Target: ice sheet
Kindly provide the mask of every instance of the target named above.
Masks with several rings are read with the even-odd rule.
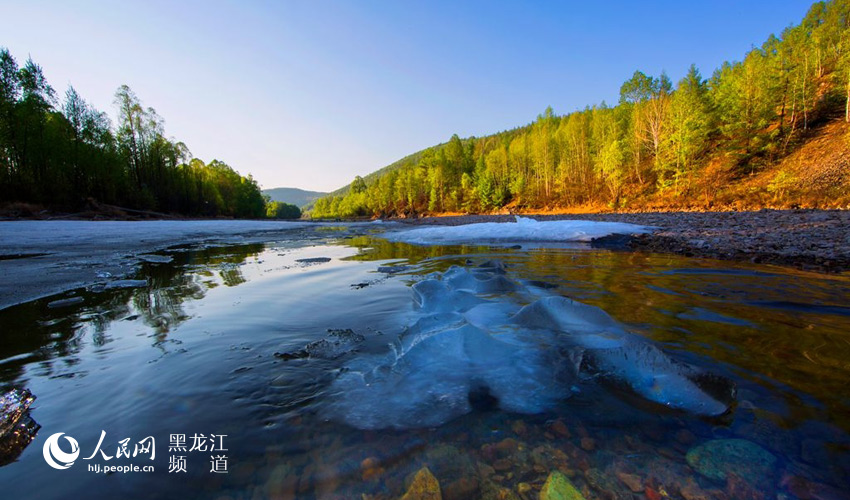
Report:
[[[626,223],[573,220],[545,221],[540,222],[530,218],[516,217],[516,223],[481,223],[453,226],[437,226],[421,227],[385,233],[388,240],[422,245],[435,244],[477,242],[588,242],[595,238],[616,234],[638,234],[650,232],[653,228]]]
[[[720,415],[729,407],[704,391],[691,377],[700,371],[675,361],[654,344],[630,332],[601,309],[524,285],[506,275],[503,266],[492,263],[476,268],[453,267],[441,274],[437,273],[412,286],[416,313],[411,324],[383,355],[359,355],[344,364],[331,386],[323,408],[328,418],[366,429],[423,427],[438,425],[472,410],[474,399],[482,393],[493,399],[501,410],[528,414],[544,412],[569,396],[574,383],[592,383],[596,380],[612,380],[651,401],[676,409],[702,415]]]
[[[317,225],[306,222],[240,220],[93,221],[54,220],[50,221],[0,221],[0,256],[30,256],[26,258],[0,258],[0,309],[16,304],[101,282],[105,279],[127,277],[135,271],[141,262],[167,262],[171,257],[149,254],[176,245],[189,245],[201,243],[250,243],[283,237],[295,230]]]

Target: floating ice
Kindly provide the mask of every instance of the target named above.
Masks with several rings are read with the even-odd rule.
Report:
[[[70,306],[83,303],[84,299],[78,296],[64,299],[60,299],[52,301],[47,304],[49,308],[58,308]]]
[[[106,284],[104,288],[105,290],[109,290],[129,288],[138,288],[147,286],[148,284],[147,280],[121,279],[123,280],[117,280],[111,281]]]
[[[331,385],[324,409],[329,418],[367,429],[435,426],[471,411],[477,398],[484,394],[504,410],[521,413],[540,413],[569,397],[577,380],[610,379],[651,401],[673,408],[701,415],[720,415],[729,407],[708,394],[696,381],[702,372],[672,360],[663,351],[645,339],[629,332],[601,309],[549,293],[546,288],[523,285],[507,277],[503,264],[489,262],[473,268],[454,267],[412,286],[416,312],[411,324],[383,355],[362,355],[347,362]]]
[[[138,255],[138,259],[151,263],[169,263],[173,261],[173,257],[168,255],[148,254]]]
[[[530,218],[516,217],[516,223],[481,223],[453,226],[441,226],[419,227],[396,232],[385,233],[384,237],[390,240],[415,244],[442,244],[446,243],[527,241],[550,242],[588,242],[593,239],[616,234],[638,234],[650,232],[653,228],[626,223],[571,220],[549,221],[537,221]]]
[[[300,264],[305,265],[320,264],[330,262],[332,258],[326,257],[315,257],[313,258],[308,258],[296,259],[295,263],[296,262]]]
[[[589,359],[589,365],[597,372],[626,384],[643,397],[669,407],[703,415],[718,415],[726,412],[727,406],[706,393],[689,378],[695,371],[684,365],[675,362],[663,353],[659,348],[640,337],[626,332],[623,327],[601,309],[558,296],[554,296],[541,299],[525,307],[513,317],[512,321],[525,326],[561,332],[565,341],[584,350]]]

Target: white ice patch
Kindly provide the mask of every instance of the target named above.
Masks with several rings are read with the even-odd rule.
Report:
[[[363,429],[428,427],[438,425],[472,410],[472,394],[488,394],[502,410],[531,414],[546,411],[571,394],[571,387],[582,373],[616,381],[649,400],[674,408],[702,415],[717,415],[725,412],[728,406],[711,397],[689,378],[696,370],[673,361],[655,345],[631,333],[601,309],[555,295],[541,296],[541,287],[528,288],[506,276],[501,264],[489,262],[475,268],[454,267],[412,286],[417,313],[412,323],[384,355],[362,355],[347,362],[331,385],[323,409],[329,418]]]
[[[383,236],[391,241],[423,245],[434,244],[478,242],[588,242],[593,239],[616,234],[638,234],[651,232],[652,228],[628,223],[572,220],[542,221],[516,216],[516,223],[479,223],[455,226],[436,226],[422,227],[387,233]]]

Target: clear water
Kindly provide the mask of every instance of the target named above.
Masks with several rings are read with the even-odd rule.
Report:
[[[0,311],[0,388],[28,388],[38,397],[30,414],[42,428],[17,461],[0,468],[2,498],[399,498],[414,473],[426,464],[440,482],[444,498],[535,498],[550,471],[561,470],[589,498],[686,498],[699,491],[708,498],[735,497],[735,484],[699,475],[684,459],[690,449],[715,439],[740,438],[757,444],[778,458],[755,487],[767,498],[803,498],[814,493],[841,498],[850,486],[850,278],[802,273],[781,268],[583,248],[498,248],[483,246],[413,246],[326,228],[298,240],[215,248],[174,248],[172,263],[146,263],[136,278],[149,280],[147,287],[109,291],[79,290],[84,303],[58,309],[46,305],[66,294]],[[361,430],[329,419],[323,409],[340,369],[359,357],[383,355],[408,324],[414,309],[410,286],[431,273],[492,259],[506,263],[509,278],[551,283],[549,291],[599,307],[635,333],[662,347],[670,357],[735,381],[738,390],[731,411],[722,417],[708,418],[667,410],[610,384],[578,379],[570,389],[571,396],[542,414],[513,414],[485,405],[439,426],[414,429]],[[366,338],[356,351],[331,359],[307,358],[284,359],[275,353],[294,353],[327,336],[329,329],[350,329]],[[41,454],[46,438],[61,431],[79,441],[80,458],[67,470],[53,470]],[[224,451],[168,452],[171,434],[196,435],[223,435]],[[148,436],[155,437],[156,457],[114,457],[120,439],[130,438],[130,446]],[[87,469],[91,465],[154,465],[154,472],[99,474]],[[170,456],[186,456],[186,472],[168,472]],[[104,430],[102,449],[113,459],[88,459]],[[214,456],[226,456],[227,474],[211,472]],[[629,473],[640,478],[639,492],[632,492],[623,478]],[[408,266],[398,273],[378,272],[379,266]]]

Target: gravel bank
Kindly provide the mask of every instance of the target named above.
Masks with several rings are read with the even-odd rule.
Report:
[[[676,212],[654,213],[537,215],[527,215],[540,221],[569,219],[620,222],[654,226],[658,228],[653,234],[635,236],[628,244],[636,250],[645,251],[789,266],[805,270],[836,273],[850,270],[850,211],[794,210],[761,210],[753,212]],[[483,222],[510,222],[515,219],[513,215],[472,215],[399,220],[403,223],[433,225],[456,225]]]

